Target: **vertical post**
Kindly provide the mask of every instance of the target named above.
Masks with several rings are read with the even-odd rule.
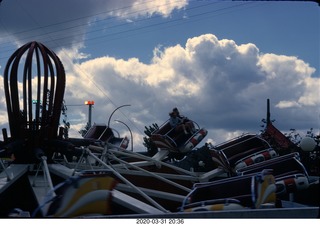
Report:
[[[9,141],[8,140],[8,136],[6,128],[3,128],[2,130],[4,143],[5,142]]]
[[[267,99],[267,114],[266,123],[267,125],[271,123],[270,116],[270,101],[271,100]]]
[[[88,110],[88,126],[90,129],[91,125],[92,113],[92,106],[94,105],[94,101],[85,101],[85,105],[88,105],[89,109]]]
[[[92,113],[92,105],[89,105],[88,116],[88,123],[89,127],[91,127],[91,123]]]

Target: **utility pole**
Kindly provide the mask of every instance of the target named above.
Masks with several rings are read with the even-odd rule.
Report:
[[[85,105],[88,105],[89,106],[88,115],[88,128],[92,127],[91,126],[92,112],[92,106],[94,105],[94,101],[90,100],[91,101],[85,101]]]

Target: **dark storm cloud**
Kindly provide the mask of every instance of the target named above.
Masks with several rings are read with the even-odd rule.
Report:
[[[160,1],[142,1],[110,0],[106,1],[86,0],[79,0],[75,1],[65,0],[57,0],[53,1],[47,0],[11,0],[2,2],[0,8],[0,45],[12,44],[16,44],[20,45],[30,41],[37,40],[54,49],[61,48],[69,48],[74,45],[82,45],[86,36],[86,32],[91,23],[100,20],[104,26],[109,25],[111,18],[118,18],[122,19],[135,18],[141,16],[149,16],[156,13],[166,17],[174,8],[180,8],[187,4],[187,1],[171,2],[165,4]]]

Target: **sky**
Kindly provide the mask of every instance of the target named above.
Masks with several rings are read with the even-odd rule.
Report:
[[[63,63],[66,73],[66,90],[64,98],[67,106],[67,119],[71,126],[69,137],[80,137],[79,130],[83,129],[88,120],[88,106],[84,105],[84,101],[91,100],[96,101],[92,110],[92,123],[107,123],[110,118],[110,126],[124,136],[131,138],[130,130],[133,136],[134,151],[144,151],[143,141],[145,126],[150,126],[154,123],[161,125],[169,118],[168,114],[174,107],[178,107],[181,113],[196,122],[199,126],[208,130],[208,134],[202,142],[220,143],[245,133],[259,133],[262,128],[261,119],[266,118],[267,99],[270,99],[271,118],[275,126],[284,133],[289,133],[294,128],[303,137],[310,128],[319,135],[320,121],[320,75],[319,71],[320,5],[311,1],[243,1],[135,0],[55,0],[2,0],[0,4],[0,93],[0,127],[9,129],[3,87],[3,74],[7,61],[13,52],[21,46],[31,41],[39,41],[55,52]]]

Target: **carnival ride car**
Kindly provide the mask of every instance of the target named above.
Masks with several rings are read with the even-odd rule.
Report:
[[[185,134],[182,130],[177,132],[174,127],[171,126],[169,120],[165,121],[160,127],[152,132],[150,139],[158,148],[163,149],[167,149],[172,152],[177,153],[185,153],[189,152],[197,146],[203,139],[207,134],[207,130],[204,128],[200,128],[198,124],[190,119],[189,121],[193,123],[195,128],[195,133],[189,133]]]
[[[8,164],[3,163],[4,159],[0,159],[2,170],[0,174],[0,217],[102,217],[106,218],[147,217],[185,218],[204,217],[227,217],[231,214],[215,213],[224,211],[243,217],[317,217],[319,204],[319,175],[315,173],[311,176],[300,159],[299,148],[274,127],[270,120],[269,100],[267,106],[267,126],[261,134],[246,134],[215,146],[207,144],[200,148],[195,148],[207,134],[206,130],[197,126],[196,133],[184,136],[173,131],[166,122],[157,130],[152,133],[151,138],[159,148],[158,153],[151,157],[137,152],[126,150],[128,139],[116,137],[111,128],[103,124],[95,124],[83,139],[63,138],[63,128],[59,127],[59,121],[65,86],[65,75],[62,63],[54,53],[42,44],[37,42],[30,42],[20,48],[9,58],[4,75],[4,85],[11,136],[3,129],[3,142],[1,142],[1,157],[12,159]],[[182,158],[172,160],[167,157],[172,153],[179,154]],[[319,143],[311,149],[319,153]],[[199,210],[208,214],[198,214]],[[22,70],[22,77],[17,76]],[[23,58],[25,63],[20,63]],[[20,65],[25,65],[21,70]]]

